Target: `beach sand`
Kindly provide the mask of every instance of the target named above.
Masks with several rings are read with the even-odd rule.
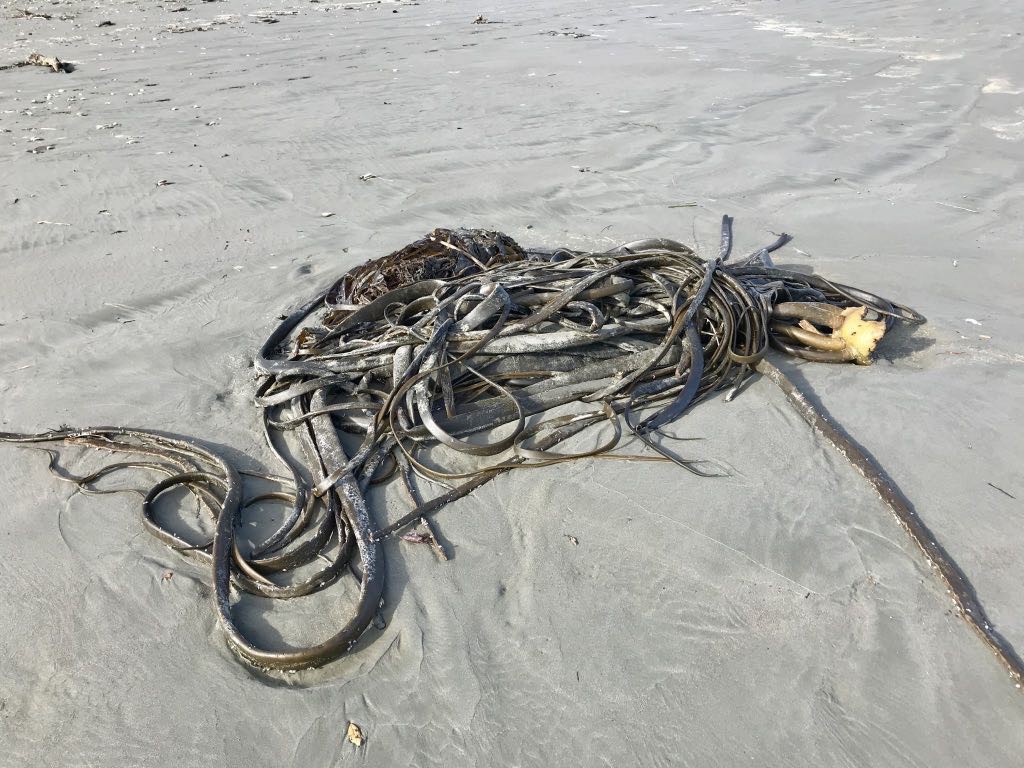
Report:
[[[117,2],[71,1],[32,6],[53,18],[22,18],[8,3],[0,18],[0,66],[38,51],[73,63],[71,74],[26,67],[0,70],[0,431],[111,423],[167,430],[227,447],[248,466],[271,466],[252,403],[252,355],[281,315],[355,264],[398,248],[440,225],[501,229],[525,245],[599,249],[648,235],[676,238],[713,254],[722,213],[735,215],[738,250],[747,252],[786,230],[797,237],[776,259],[909,303],[931,322],[886,340],[874,367],[789,365],[792,375],[888,470],[969,577],[999,630],[1024,649],[1023,419],[1024,51],[1012,1],[892,2],[514,3],[381,3]],[[387,544],[386,629],[371,629],[351,657],[303,675],[257,677],[226,649],[210,603],[208,576],[143,533],[136,496],[77,496],[47,473],[45,455],[0,445],[0,660],[0,766],[597,766],[1018,766],[1024,749],[1024,697],[955,610],[939,581],[870,488],[802,423],[768,381],[757,381],[729,404],[717,397],[673,426],[688,453],[726,463],[730,477],[700,480],[666,464],[587,461],[503,476],[435,518],[454,559],[440,563],[426,546]],[[345,614],[353,582],[293,606],[243,602],[240,622],[269,645],[324,638]],[[359,749],[344,739],[351,720],[367,737]]]

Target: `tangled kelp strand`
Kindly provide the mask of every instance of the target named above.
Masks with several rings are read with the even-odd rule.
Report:
[[[256,354],[257,396],[266,442],[286,473],[275,490],[245,496],[241,474],[224,456],[198,443],[143,430],[108,427],[27,435],[0,433],[2,440],[26,443],[59,441],[145,457],[69,480],[84,488],[113,471],[132,469],[164,476],[144,493],[143,518],[147,530],[170,547],[213,568],[215,606],[229,645],[243,659],[261,668],[291,670],[322,665],[348,652],[374,619],[384,590],[383,541],[415,524],[427,531],[402,537],[408,542],[431,542],[444,554],[426,518],[502,473],[587,458],[667,460],[700,477],[721,474],[712,462],[683,457],[667,445],[664,430],[698,403],[725,389],[733,396],[756,369],[781,386],[800,411],[793,384],[764,357],[770,347],[813,361],[869,363],[877,340],[897,321],[924,322],[915,311],[863,290],[773,266],[770,255],[789,241],[789,235],[734,262],[731,221],[724,218],[720,253],[706,261],[682,243],[660,238],[636,241],[605,252],[524,250],[504,234],[474,230],[439,230],[393,254],[357,267],[285,318]],[[236,625],[231,610],[232,589],[272,598],[291,598],[318,592],[351,572],[360,586],[346,623],[330,638],[311,647],[280,651],[256,646]],[[1020,681],[1021,662],[990,626],[967,581],[898,493],[885,494],[879,469],[838,430],[810,417],[800,412],[866,476],[936,566],[966,617]],[[180,487],[189,491],[216,527],[212,540],[192,541],[159,523],[153,507],[164,494]],[[243,548],[236,534],[243,511],[260,502],[285,505],[283,521],[258,544]],[[411,509],[391,522],[374,520],[365,496],[372,484],[398,482]],[[611,426],[607,437],[590,450],[565,451],[559,445],[601,423]],[[651,453],[626,456],[617,450],[627,436]],[[427,498],[423,490],[437,484],[446,490]]]

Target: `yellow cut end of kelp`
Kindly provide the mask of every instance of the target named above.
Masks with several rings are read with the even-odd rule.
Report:
[[[863,306],[846,308],[842,312],[842,324],[833,333],[833,338],[841,338],[844,342],[852,360],[861,365],[869,365],[872,361],[872,355],[880,339],[884,336],[886,329],[885,323],[881,321],[866,320],[864,316],[867,309]]]

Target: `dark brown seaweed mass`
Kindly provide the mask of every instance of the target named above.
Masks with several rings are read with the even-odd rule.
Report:
[[[390,254],[367,262],[354,268],[339,279],[327,295],[327,304],[336,307],[365,304],[394,289],[428,279],[449,279],[474,273],[488,267],[520,260],[526,257],[524,250],[509,236],[499,232],[475,229],[452,229],[437,228],[424,237]]]

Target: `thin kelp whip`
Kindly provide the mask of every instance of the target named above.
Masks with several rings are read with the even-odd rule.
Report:
[[[755,369],[780,388],[796,411],[812,429],[831,445],[867,480],[943,581],[960,614],[1007,668],[1017,688],[1021,688],[1024,677],[1024,663],[1011,644],[994,628],[967,577],[932,533],[897,486],[877,463],[863,450],[829,417],[809,401],[789,377],[767,359],[762,359]]]
[[[260,349],[253,363],[259,376],[255,396],[266,442],[284,471],[273,490],[246,495],[242,473],[222,454],[200,443],[144,430],[119,428],[65,429],[33,435],[0,433],[6,442],[76,444],[135,456],[87,475],[63,477],[85,491],[113,472],[130,470],[159,476],[143,494],[143,524],[161,542],[212,569],[215,609],[229,645],[242,659],[262,669],[294,670],[322,665],[348,652],[378,615],[384,586],[383,541],[395,535],[410,543],[428,542],[445,555],[428,518],[500,474],[583,459],[670,461],[697,477],[722,474],[713,462],[680,456],[664,431],[693,407],[725,389],[731,398],[756,371],[778,384],[808,422],[839,449],[874,486],[936,567],[964,615],[1020,682],[1021,661],[989,624],[967,580],[876,466],[802,396],[789,379],[765,357],[769,349],[813,361],[869,363],[875,346],[894,322],[923,323],[913,310],[862,290],[773,266],[770,254],[787,243],[788,235],[744,258],[733,260],[732,220],[724,218],[720,253],[707,261],[676,241],[658,238],[632,242],[601,253],[568,250],[525,250],[504,234],[474,230],[437,230],[403,249],[355,268],[285,318]],[[233,620],[232,596],[240,592],[285,600],[316,593],[351,574],[359,585],[347,619],[331,638],[310,647],[282,650],[259,647]],[[214,524],[213,537],[199,540],[161,523],[155,511],[160,498],[174,489],[185,489]],[[258,503],[284,506],[281,524],[256,544],[241,542],[237,534],[240,521]],[[379,484],[396,484],[407,498],[408,511],[388,517],[384,509],[371,511],[366,493]],[[596,429],[602,437],[595,447],[566,451],[561,444]],[[625,455],[619,448],[627,438],[649,451]]]

